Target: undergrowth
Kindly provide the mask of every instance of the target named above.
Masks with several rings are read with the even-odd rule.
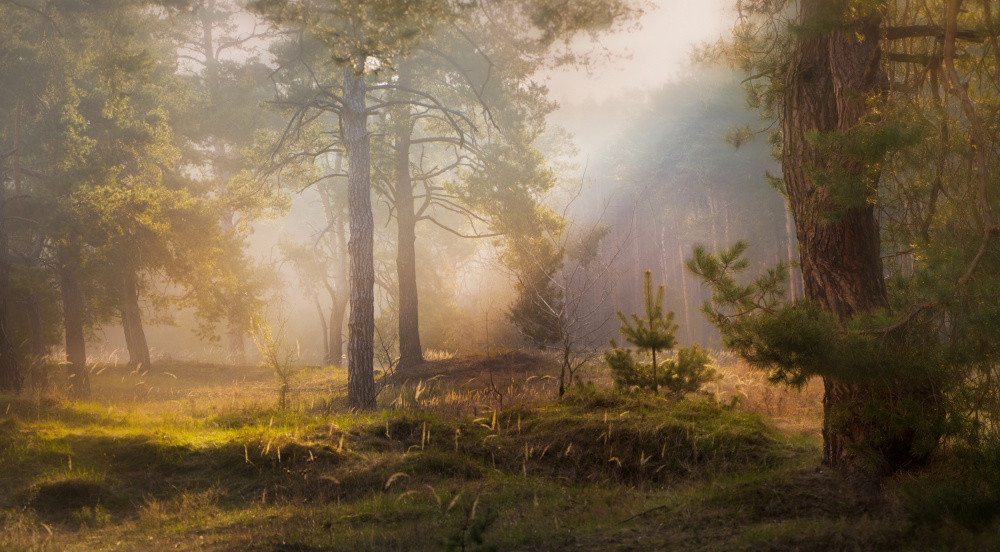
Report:
[[[835,542],[852,527],[862,532],[843,541],[844,546],[895,548],[936,541],[913,529],[914,512],[904,498],[890,514],[866,512],[834,475],[818,472],[818,442],[811,432],[778,430],[748,403],[709,393],[678,401],[580,384],[558,403],[538,365],[491,360],[511,369],[493,375],[512,389],[502,409],[486,395],[475,395],[471,377],[483,359],[459,367],[457,359],[445,359],[454,377],[402,382],[381,394],[379,411],[353,416],[340,404],[346,375],[341,369],[304,369],[286,396],[286,409],[277,408],[278,386],[267,372],[219,370],[216,381],[204,377],[205,366],[176,365],[144,376],[111,368],[93,377],[94,398],[74,404],[56,397],[0,396],[0,550],[310,550],[707,549],[809,549],[812,543]],[[946,527],[959,526],[973,545],[991,521],[969,528],[938,512]],[[146,390],[141,398],[133,392],[139,380]]]

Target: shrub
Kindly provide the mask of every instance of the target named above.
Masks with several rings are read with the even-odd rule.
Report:
[[[643,363],[629,349],[615,348],[605,354],[605,360],[611,368],[615,384],[620,388],[637,387],[642,389],[664,387],[668,395],[679,396],[697,391],[705,384],[717,380],[719,376],[712,366],[711,356],[696,344],[691,347],[678,350],[676,357],[662,361],[654,372],[652,363]]]
[[[615,341],[611,340],[612,350],[605,353],[604,358],[611,369],[617,387],[651,388],[656,394],[661,386],[666,388],[671,395],[679,396],[696,391],[704,384],[718,379],[717,373],[711,366],[711,358],[707,352],[695,345],[680,349],[675,357],[657,363],[657,351],[670,351],[677,344],[673,333],[678,327],[673,321],[674,313],[663,311],[664,287],[660,285],[654,298],[652,288],[652,272],[648,270],[644,274],[644,299],[646,309],[645,318],[632,313],[631,323],[620,310],[618,315],[622,322],[620,331],[626,341],[638,347],[644,353],[648,351],[651,360],[647,363],[634,356],[631,350],[619,347]]]

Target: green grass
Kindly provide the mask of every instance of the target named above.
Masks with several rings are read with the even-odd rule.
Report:
[[[0,550],[644,550],[728,550],[931,549],[948,541],[989,548],[989,527],[974,532],[953,523],[928,529],[915,526],[901,501],[868,507],[833,475],[818,471],[819,443],[813,433],[782,434],[760,415],[722,407],[707,398],[675,402],[584,387],[574,390],[559,404],[537,392],[498,411],[487,401],[465,413],[433,404],[455,389],[437,383],[418,400],[411,387],[380,397],[380,411],[355,416],[342,409],[343,370],[306,370],[294,382],[288,410],[277,410],[277,382],[263,371],[179,365],[163,368],[171,374],[130,374],[111,367],[93,378],[94,398],[79,402],[25,396],[0,398]],[[387,408],[403,393],[410,399],[406,409]]]

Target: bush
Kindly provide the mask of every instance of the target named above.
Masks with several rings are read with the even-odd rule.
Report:
[[[711,357],[696,345],[680,349],[675,358],[657,362],[657,351],[671,351],[676,344],[674,333],[678,327],[673,321],[674,313],[663,311],[664,287],[660,285],[654,297],[651,271],[646,270],[644,274],[644,288],[645,318],[632,313],[631,321],[620,311],[618,315],[622,322],[620,332],[625,339],[651,357],[650,363],[640,362],[630,350],[621,348],[611,339],[612,350],[605,353],[604,359],[612,369],[614,381],[619,388],[628,387],[650,388],[657,394],[660,387],[665,387],[670,395],[679,396],[696,391],[704,384],[719,379],[711,365]]]
[[[659,363],[655,372],[655,387],[654,383],[654,371],[651,363],[640,362],[630,349],[615,348],[605,354],[605,360],[611,368],[615,385],[620,388],[637,387],[641,389],[664,387],[669,395],[678,396],[698,391],[704,384],[717,380],[720,376],[713,367],[710,355],[696,344],[691,347],[678,350],[676,358],[668,359]]]

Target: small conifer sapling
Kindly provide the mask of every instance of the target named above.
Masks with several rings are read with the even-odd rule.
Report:
[[[658,394],[660,383],[664,384],[674,396],[697,390],[701,385],[716,378],[716,372],[710,367],[711,357],[696,345],[679,351],[676,359],[669,359],[661,363],[657,363],[657,352],[672,350],[677,345],[674,333],[679,327],[673,323],[674,313],[663,309],[664,295],[664,286],[659,286],[654,296],[651,270],[646,270],[644,274],[644,289],[645,317],[631,314],[631,321],[621,312],[617,312],[622,324],[620,332],[627,342],[650,354],[652,362],[649,366],[650,375],[645,374],[647,367],[639,363],[630,350],[619,347],[615,341],[611,340],[612,350],[605,353],[605,360],[614,372],[616,383],[621,386],[652,387],[654,394]],[[658,373],[658,368],[662,365],[662,373]]]

